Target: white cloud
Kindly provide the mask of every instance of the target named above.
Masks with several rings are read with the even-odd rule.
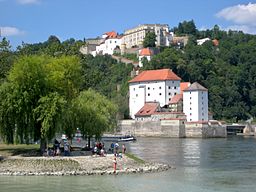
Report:
[[[246,5],[240,5],[240,4],[235,6],[229,7],[226,8],[221,10],[221,11],[216,14],[217,17],[227,19],[225,20],[231,21],[237,24],[242,24],[255,25],[256,27],[255,19],[256,21],[256,4],[250,3]]]
[[[237,5],[225,8],[218,12],[216,15],[218,18],[222,18],[232,23],[231,26],[227,27],[229,29],[237,30],[241,30],[245,32],[246,33],[255,33],[256,31],[256,3],[249,3],[245,5]]]
[[[1,32],[1,36],[15,36],[24,35],[25,33],[25,31],[23,31],[15,27],[0,27]]]
[[[40,0],[17,0],[18,3],[23,4],[39,4],[40,2]]]

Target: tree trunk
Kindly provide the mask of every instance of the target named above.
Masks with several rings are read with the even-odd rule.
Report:
[[[42,156],[47,148],[47,143],[45,139],[41,139],[40,142],[40,150]]]
[[[91,148],[90,145],[90,136],[88,136],[88,148],[90,149]]]

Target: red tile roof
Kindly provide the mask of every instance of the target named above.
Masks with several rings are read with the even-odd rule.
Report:
[[[183,99],[183,95],[181,94],[177,94],[173,96],[169,104],[175,104],[179,102],[179,101]]]
[[[183,90],[187,89],[191,84],[190,82],[181,82],[180,85],[180,92],[182,95],[183,91]]]
[[[214,46],[218,46],[219,45],[219,41],[217,39],[213,39],[215,40],[212,40]]]
[[[157,102],[146,102],[144,106],[134,115],[137,116],[149,116],[155,113],[157,110],[159,106],[159,103]]]
[[[109,37],[107,38],[116,38],[117,37],[117,33],[114,31],[110,31],[112,32],[108,32],[104,33]]]
[[[148,48],[144,48],[140,50],[140,56],[149,56],[153,55],[153,52]]]
[[[128,82],[131,83],[136,82],[153,81],[157,81],[174,80],[181,80],[181,78],[175,74],[172,70],[168,69],[161,69],[157,70],[147,70],[142,72],[137,76]]]

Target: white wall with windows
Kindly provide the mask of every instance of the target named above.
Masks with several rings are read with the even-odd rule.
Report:
[[[185,90],[183,93],[183,112],[185,113],[188,122],[204,121],[208,121],[208,91],[195,90],[187,91]]]
[[[121,38],[108,38],[110,39],[106,39],[105,42],[96,47],[96,54],[101,54],[105,55],[106,54],[113,55],[114,51],[114,50],[117,46],[121,47],[121,42],[122,42]]]
[[[180,93],[180,81],[174,80],[175,81],[169,80],[165,80],[167,81],[156,81],[138,82],[130,83],[129,88],[129,93],[130,97],[129,102],[130,115],[134,120],[134,115],[144,106],[145,102],[154,101],[159,102],[161,107],[167,105],[173,96]]]

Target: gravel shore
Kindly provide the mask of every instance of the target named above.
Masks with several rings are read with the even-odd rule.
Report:
[[[163,171],[167,170],[171,167],[165,164],[151,163],[140,163],[130,158],[125,155],[121,158],[117,158],[117,169],[115,174],[113,167],[114,154],[109,154],[104,157],[96,156],[82,156],[60,157],[26,157],[14,156],[0,159],[0,175],[35,175],[63,176],[66,175],[105,175],[131,173],[145,173]]]

